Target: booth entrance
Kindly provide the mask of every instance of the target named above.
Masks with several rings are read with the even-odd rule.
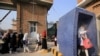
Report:
[[[77,31],[77,40],[76,38],[77,42],[77,49],[78,53],[77,51],[77,56],[86,56],[85,48],[84,50],[82,46],[81,47],[82,42],[81,38],[82,39],[79,35],[79,30],[82,25],[84,25],[86,31],[87,31],[86,35],[88,36],[88,39],[92,40],[91,39],[88,34],[88,28],[93,20],[93,16],[82,13],[79,13],[78,18]],[[88,50],[88,56],[90,52]]]
[[[88,27],[92,20],[93,16],[82,13],[79,13],[78,20],[78,25],[77,23],[78,27],[78,28],[83,24],[85,24],[87,28],[88,28]]]

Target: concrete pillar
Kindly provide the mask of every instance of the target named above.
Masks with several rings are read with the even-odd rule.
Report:
[[[20,32],[22,28],[21,27],[21,6],[19,2],[17,5],[17,32]]]
[[[100,56],[100,24],[99,26],[100,22],[100,19],[98,18],[96,19],[97,29],[97,35],[98,47],[99,51],[98,49],[99,56]]]

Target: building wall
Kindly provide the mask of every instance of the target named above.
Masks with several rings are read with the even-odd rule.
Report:
[[[95,3],[90,5],[91,6],[86,7],[87,10],[92,12],[96,14],[96,15],[100,14],[100,10],[99,12],[100,8],[100,1]]]
[[[46,8],[42,6],[35,5],[35,10],[34,15],[37,20],[38,23],[37,28],[38,30],[36,31],[40,33],[47,29],[47,8]]]
[[[83,0],[78,0],[77,2],[79,3]]]
[[[10,0],[0,0],[0,3],[6,3],[10,4],[11,3],[12,5],[12,1]]]
[[[37,23],[37,32],[41,33],[42,31],[46,30],[47,26],[46,25],[47,20],[46,22],[47,16],[47,8],[46,7],[34,4],[35,5],[31,4],[21,4],[21,7],[20,4],[18,4],[17,7],[17,17],[18,23],[17,21],[18,26],[17,27],[19,32],[20,30],[20,26],[23,32],[27,32],[28,30],[28,33],[30,29],[30,25],[29,21],[36,21]],[[33,6],[32,7],[32,5],[33,5]],[[20,23],[20,21],[21,21],[21,22]]]
[[[86,6],[85,5],[85,9],[87,9],[87,10],[92,12],[96,14],[96,15],[100,14],[100,10],[99,12],[100,8],[100,1],[99,1],[95,3],[90,4],[92,5]],[[78,4],[79,3],[83,0],[78,0]]]

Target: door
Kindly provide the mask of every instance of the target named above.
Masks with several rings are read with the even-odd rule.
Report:
[[[36,39],[37,27],[37,23],[35,22],[31,22],[30,25],[30,36],[34,39]]]

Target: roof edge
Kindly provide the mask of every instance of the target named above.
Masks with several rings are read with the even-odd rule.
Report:
[[[82,2],[81,2],[76,6],[80,7],[84,7],[89,3],[94,0],[82,0]]]

